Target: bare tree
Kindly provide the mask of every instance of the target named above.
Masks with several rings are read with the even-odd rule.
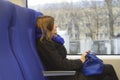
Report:
[[[114,36],[114,32],[113,23],[114,25],[113,15],[112,2],[112,0],[105,0],[105,1],[107,5],[109,16],[108,14],[109,18],[109,22],[110,32],[110,39],[114,39],[113,38]],[[111,40],[111,54],[114,54],[114,45],[113,40]]]
[[[109,18],[109,22],[110,32],[110,38],[111,40],[114,36],[114,32],[113,23],[114,25],[113,15],[112,4],[112,0],[105,0],[105,1],[107,5],[109,16],[108,14]]]

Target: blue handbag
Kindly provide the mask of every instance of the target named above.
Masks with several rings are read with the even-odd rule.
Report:
[[[96,56],[95,53],[91,52],[86,55],[86,59],[84,63],[83,64],[82,71],[85,76],[97,75],[102,74],[104,68],[104,64],[103,61]]]

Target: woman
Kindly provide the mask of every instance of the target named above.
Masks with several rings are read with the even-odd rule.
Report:
[[[58,35],[57,34],[57,27],[55,23],[54,22],[54,18],[50,16],[40,16],[42,17],[38,17],[37,22],[37,28],[39,29],[38,33],[39,33],[37,41],[37,49],[41,59],[42,59],[42,61],[46,68],[46,70],[76,70],[76,74],[73,76],[56,77],[49,77],[50,80],[118,80],[118,79],[114,70],[112,66],[113,65],[105,65],[105,67],[103,73],[100,75],[89,76],[89,77],[82,74],[81,69],[83,64],[85,60],[85,57],[86,55],[89,51],[84,52],[81,56],[80,59],[72,60],[70,60],[66,58],[67,52],[65,47],[63,46],[64,42],[63,38],[62,38]]]

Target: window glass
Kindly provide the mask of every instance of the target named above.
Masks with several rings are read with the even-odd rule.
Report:
[[[20,6],[24,7],[28,6],[26,4],[26,0],[7,0],[9,1]]]
[[[41,12],[45,15],[50,15],[54,17],[58,26],[58,32],[65,40],[65,47],[67,48],[68,54],[80,54],[86,50],[89,50],[87,49],[94,51],[98,54],[106,55],[109,54],[109,55],[112,54],[117,55],[115,54],[120,54],[120,13],[120,0],[35,0],[28,0],[28,7],[36,10]]]

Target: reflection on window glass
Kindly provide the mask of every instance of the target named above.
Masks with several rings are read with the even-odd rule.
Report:
[[[28,0],[28,7],[36,10],[42,12],[46,15],[50,15],[54,17],[58,26],[58,33],[62,35],[60,36],[63,36],[66,42],[65,45],[69,54],[79,54],[84,51],[89,49],[90,50],[94,51],[98,54],[120,54],[120,31],[120,0],[62,0],[56,1],[58,0],[35,0],[37,1],[32,0]]]

